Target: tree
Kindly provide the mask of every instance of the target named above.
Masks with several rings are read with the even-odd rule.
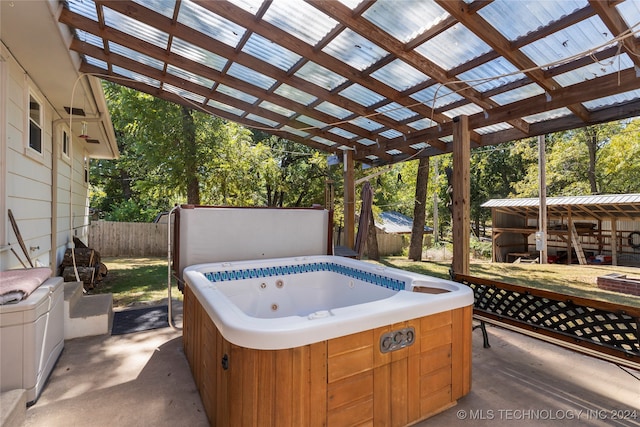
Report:
[[[416,177],[415,196],[413,219],[409,252],[409,259],[419,262],[422,258],[422,246],[425,222],[426,220],[426,209],[427,189],[429,178],[429,157],[420,158]]]
[[[92,205],[104,212],[107,219],[127,221],[150,221],[161,211],[179,203],[245,206],[307,206],[324,202],[324,182],[328,172],[325,156],[306,146],[259,132],[253,132],[236,123],[229,122],[194,109],[178,105],[111,83],[105,83],[105,91],[121,154],[120,160],[96,160],[91,164]]]
[[[635,119],[623,125],[619,132],[611,135],[609,143],[604,146],[601,151],[600,162],[600,188],[603,193],[617,194],[622,193],[640,193],[640,140],[637,135],[640,135],[640,119]]]

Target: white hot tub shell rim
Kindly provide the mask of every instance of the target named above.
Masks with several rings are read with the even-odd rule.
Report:
[[[226,340],[241,347],[264,350],[277,350],[298,347],[352,334],[467,306],[473,304],[473,291],[463,284],[398,269],[377,266],[366,262],[333,256],[309,256],[265,260],[199,264],[185,268],[185,279],[191,290]],[[302,262],[329,262],[404,279],[406,290],[400,290],[389,297],[344,307],[327,309],[327,313],[299,315],[272,318],[250,317],[203,275],[215,269],[278,265]],[[445,289],[450,292],[435,294],[412,292],[412,287],[426,285]]]

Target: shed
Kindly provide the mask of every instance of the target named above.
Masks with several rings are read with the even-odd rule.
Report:
[[[548,262],[571,263],[583,261],[587,263],[640,266],[640,194],[610,194],[598,195],[547,198],[547,217],[548,221],[547,236]],[[520,258],[537,258],[535,234],[538,230],[539,198],[521,198],[519,199],[492,199],[481,205],[492,210],[492,249],[494,262],[507,262]]]

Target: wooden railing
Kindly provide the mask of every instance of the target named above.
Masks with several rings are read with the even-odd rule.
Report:
[[[474,293],[474,318],[480,321],[485,340],[485,347],[488,343],[484,322],[491,323],[520,332],[593,356],[636,369],[640,368],[640,308],[573,296],[464,275],[455,275],[455,280],[470,286]]]

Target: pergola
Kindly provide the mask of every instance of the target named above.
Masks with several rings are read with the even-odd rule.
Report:
[[[355,187],[353,178],[354,162],[382,165],[450,152],[454,153],[454,272],[468,273],[469,197],[469,149],[640,115],[640,49],[639,45],[640,1],[556,0],[541,1],[485,0],[326,0],[234,0],[230,1],[176,0],[101,1],[71,0],[61,2],[58,20],[73,32],[69,49],[81,55],[80,71],[331,153],[340,153],[345,163],[345,229],[353,230]],[[348,233],[345,244],[353,245],[353,235]]]

